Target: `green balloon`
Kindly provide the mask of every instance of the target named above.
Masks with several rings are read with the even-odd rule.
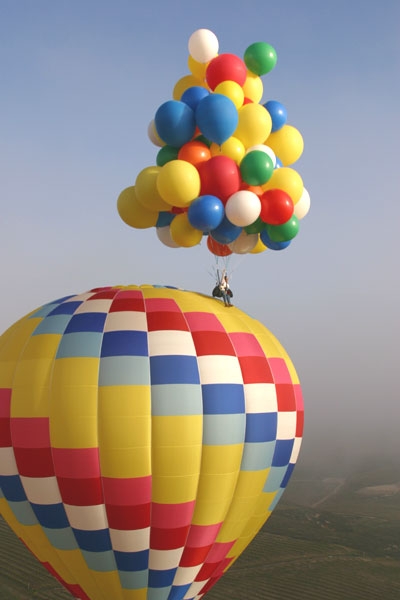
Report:
[[[261,185],[267,182],[271,177],[274,170],[274,165],[270,156],[265,152],[261,150],[254,150],[247,153],[240,162],[240,171],[243,181],[250,185]]]
[[[165,145],[158,151],[156,159],[156,165],[160,167],[173,160],[177,160],[179,149],[169,145]]]
[[[280,225],[267,225],[266,230],[269,237],[273,242],[284,242],[289,241],[294,238],[297,234],[299,230],[299,220],[294,214],[288,221]]]
[[[271,45],[264,42],[257,42],[250,45],[246,50],[244,54],[244,61],[248,69],[257,75],[261,76],[270,72],[275,66],[277,61],[277,57],[275,49]]]
[[[244,227],[244,231],[245,230],[247,234],[251,234],[260,233],[266,228],[266,224],[264,223],[260,217],[258,217],[256,221],[249,225]]]
[[[195,141],[199,141],[203,143],[208,147],[210,147],[212,143],[212,142],[203,135],[201,134],[194,138]]]

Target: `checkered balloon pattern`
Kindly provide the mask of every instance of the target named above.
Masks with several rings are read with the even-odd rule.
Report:
[[[83,600],[197,600],[205,595],[253,539],[278,502],[293,471],[302,439],[303,407],[300,383],[290,359],[276,338],[264,326],[235,307],[227,310],[219,300],[170,287],[135,285],[102,288],[52,301],[13,324],[0,338],[0,514],[45,567],[76,597]]]

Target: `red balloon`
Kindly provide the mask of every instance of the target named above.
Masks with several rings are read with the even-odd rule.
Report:
[[[234,54],[225,53],[217,56],[211,60],[206,69],[206,81],[211,90],[214,90],[219,83],[229,80],[238,83],[241,87],[244,84],[247,76],[247,69],[243,60]]]
[[[232,250],[226,245],[220,243],[215,240],[209,235],[207,238],[207,246],[210,252],[216,256],[223,257],[232,254]]]
[[[271,189],[264,192],[261,197],[261,208],[260,217],[264,223],[272,225],[280,225],[287,222],[292,217],[294,209],[294,204],[291,198],[284,190],[278,189]]]
[[[239,167],[234,160],[224,155],[216,155],[207,161],[199,163],[197,167],[200,175],[201,185],[200,195],[213,195],[217,197],[224,203],[231,195],[239,190],[241,185],[241,180]]]

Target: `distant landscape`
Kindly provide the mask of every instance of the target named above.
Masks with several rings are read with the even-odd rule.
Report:
[[[387,460],[370,461],[359,465],[348,472],[335,470],[320,472],[314,467],[298,465],[282,500],[266,524],[241,557],[206,596],[207,600],[349,600],[400,600],[400,466]],[[34,558],[9,529],[0,518],[0,600],[71,600],[69,593],[60,586]]]

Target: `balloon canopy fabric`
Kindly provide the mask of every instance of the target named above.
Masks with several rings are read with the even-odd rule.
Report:
[[[283,347],[267,328],[235,307],[227,311],[219,300],[168,286],[134,285],[99,288],[50,302],[15,323],[0,337],[0,513],[39,560],[60,580],[76,599],[87,600],[191,600],[202,598],[244,550],[273,511],[291,475],[300,449],[303,421],[303,406],[300,384],[292,362]]]

